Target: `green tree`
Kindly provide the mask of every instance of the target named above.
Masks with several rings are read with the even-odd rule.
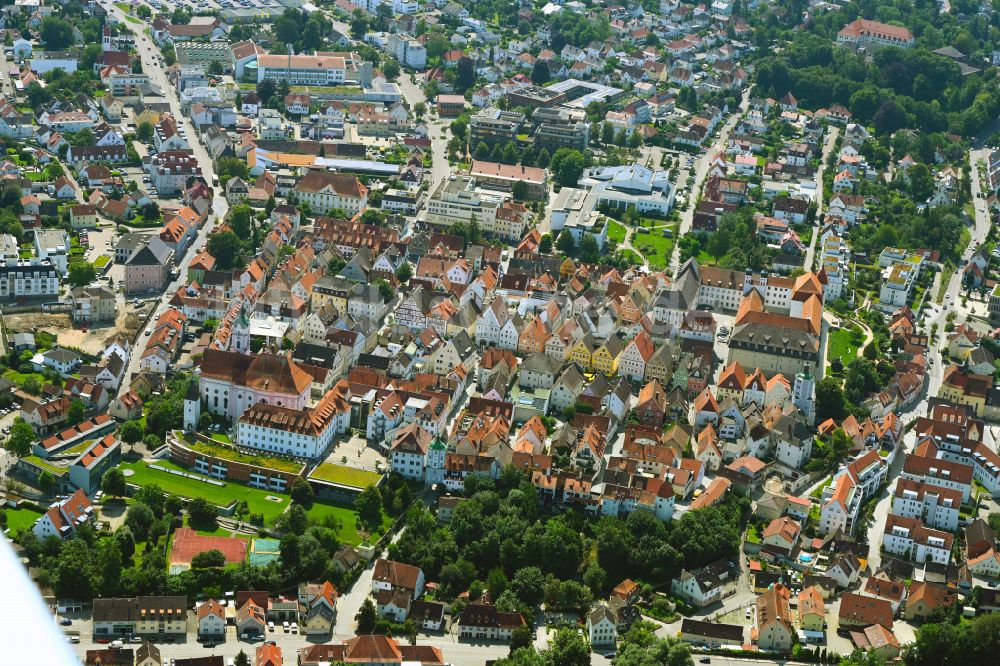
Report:
[[[542,254],[547,254],[551,253],[553,244],[553,240],[550,233],[542,234],[539,244],[539,252]]]
[[[223,270],[229,270],[238,266],[242,261],[242,244],[239,238],[231,231],[225,231],[212,234],[209,238],[208,243],[208,252],[217,260],[219,268]]]
[[[930,197],[934,190],[934,179],[927,165],[919,162],[908,169],[909,189],[911,197],[917,202],[924,202]]]
[[[559,236],[556,243],[556,247],[560,253],[570,257],[574,256],[576,248],[576,244],[572,235],[568,230],[564,229]]]
[[[362,40],[368,29],[368,22],[364,13],[360,10],[354,10],[350,24],[350,33],[353,38],[357,40]]]
[[[101,487],[103,492],[110,497],[123,497],[127,495],[127,483],[123,471],[117,467],[109,470],[104,474],[101,480]]]
[[[540,568],[536,566],[529,566],[518,569],[509,583],[508,587],[521,602],[529,606],[537,606],[542,600],[544,592],[544,576]]]
[[[596,263],[600,258],[600,250],[597,241],[593,235],[588,233],[584,235],[580,243],[578,255],[582,261],[590,263]]]
[[[32,428],[22,417],[18,416],[11,428],[11,432],[8,440],[6,446],[9,452],[19,457],[27,456],[30,453],[32,444],[36,441],[37,438]]]
[[[474,65],[472,60],[467,56],[462,56],[457,63],[456,72],[456,87],[458,91],[463,93],[475,83],[476,78]]]
[[[556,180],[560,185],[572,187],[576,185],[586,165],[586,160],[583,154],[572,148],[560,148],[553,155],[548,165]]]
[[[57,481],[54,475],[47,471],[42,471],[39,475],[37,484],[42,493],[47,495],[52,493],[56,489]]]
[[[382,509],[382,500],[379,491],[375,486],[371,485],[364,489],[357,497],[354,503],[354,507],[358,514],[359,519],[368,529],[373,529],[381,524]]]
[[[73,399],[70,404],[67,413],[67,424],[72,426],[78,424],[84,420],[86,409],[82,401]]]
[[[224,157],[219,160],[217,174],[221,180],[227,180],[233,177],[238,177],[245,180],[249,178],[249,171],[245,161],[234,157]]]
[[[275,83],[272,79],[265,79],[257,84],[256,89],[258,96],[264,105],[269,103],[276,93],[277,87]]]
[[[70,283],[76,287],[80,287],[88,285],[96,279],[96,270],[94,266],[88,262],[84,261],[78,261],[69,265],[68,270]]]
[[[375,283],[384,302],[388,303],[390,301],[395,297],[395,290],[385,279],[378,279]]]
[[[251,666],[249,658],[246,653],[242,650],[236,655],[234,661],[234,666]]]
[[[400,64],[393,59],[388,59],[382,66],[382,71],[388,81],[394,81],[398,78],[401,72]]]
[[[517,180],[512,186],[512,195],[516,200],[523,201],[527,199],[528,195],[528,186],[526,182],[522,180]]]
[[[42,20],[40,28],[40,37],[47,50],[53,51],[64,50],[73,45],[74,41],[74,35],[73,26],[69,22],[57,17],[49,16]]]
[[[126,512],[125,525],[129,530],[137,541],[145,541],[148,535],[150,527],[155,519],[152,509],[147,505],[140,501],[133,501],[129,506]]]
[[[217,526],[218,508],[203,498],[195,498],[188,503],[187,510],[190,524],[197,529],[211,530]]]
[[[140,141],[147,142],[152,140],[154,131],[152,123],[145,121],[137,125],[136,136]]]
[[[408,262],[404,261],[395,272],[395,277],[399,280],[401,284],[407,284],[412,276],[412,268]]]
[[[366,597],[354,618],[357,623],[357,634],[368,634],[373,630],[378,620],[378,613],[370,597]]]
[[[300,505],[307,510],[313,506],[315,499],[315,494],[311,485],[308,481],[301,477],[297,477],[293,483],[290,491],[291,501]]]
[[[546,661],[556,666],[587,666],[591,665],[590,647],[582,633],[574,628],[560,628],[556,633],[554,639],[550,642],[546,657]]]
[[[191,569],[200,569],[219,568],[224,567],[226,563],[225,556],[219,549],[212,549],[210,550],[201,552],[197,554],[192,558],[191,565]]]
[[[243,239],[248,239],[252,238],[253,211],[249,206],[241,204],[230,209],[228,221],[229,226],[238,238]]]
[[[550,78],[550,71],[546,61],[539,59],[535,61],[531,75],[532,82],[537,85],[543,85],[549,82]]]
[[[131,448],[143,438],[144,432],[143,428],[140,422],[136,420],[132,420],[124,422],[119,429],[119,438]]]
[[[732,246],[732,240],[730,236],[726,231],[720,229],[713,233],[709,236],[705,244],[705,251],[717,261],[727,254]]]

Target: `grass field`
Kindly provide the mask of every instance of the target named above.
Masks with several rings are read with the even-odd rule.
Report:
[[[828,337],[827,361],[831,361],[836,358],[840,358],[845,366],[857,357],[859,349],[864,342],[865,336],[861,328],[855,324],[851,324],[849,328],[843,328],[831,332]]]
[[[32,509],[22,508],[18,509],[5,509],[7,521],[6,527],[12,535],[16,533],[23,528],[30,528],[42,514]]]
[[[259,456],[247,454],[228,446],[218,446],[192,438],[185,440],[185,444],[193,450],[209,455],[236,462],[270,468],[291,473],[296,473],[301,469],[302,464],[280,458],[265,456]],[[223,444],[231,444],[230,439],[225,434],[215,433],[211,438]]]
[[[639,266],[643,264],[643,260],[641,256],[637,253],[629,249],[621,249],[620,252],[626,259],[631,265]]]
[[[111,260],[110,256],[104,255],[100,255],[93,263],[96,269],[100,270],[104,268]]]
[[[147,467],[146,463],[140,461],[121,465],[123,470],[132,470],[134,475],[126,476],[126,482],[138,485],[158,484],[165,492],[191,499],[199,497],[219,506],[227,506],[233,499],[246,500],[250,513],[259,513],[263,515],[267,524],[271,524],[288,507],[290,500],[287,495],[260,490],[239,484],[230,482],[220,487],[197,480],[179,476]],[[171,468],[183,469],[175,465],[161,461],[158,465]],[[280,501],[271,501],[267,497],[277,497]]]
[[[326,481],[352,487],[363,488],[377,484],[382,476],[377,473],[346,466],[329,463],[322,463],[310,474],[310,478]]]
[[[658,231],[646,234],[635,234],[632,239],[632,245],[644,255],[649,262],[651,268],[656,269],[661,269],[665,268],[670,258],[673,248],[674,242],[672,238],[663,237]]]
[[[619,222],[611,220],[608,227],[608,239],[613,240],[620,245],[626,237],[626,228]]]
[[[309,511],[308,515],[311,523],[322,524],[325,518],[330,517],[336,518],[339,522],[339,528],[337,532],[338,539],[342,542],[352,545],[357,545],[361,543],[361,536],[356,528],[357,518],[357,512],[351,507],[339,504],[317,501]],[[381,528],[375,536],[376,538],[385,532],[391,522],[389,518],[385,517]]]

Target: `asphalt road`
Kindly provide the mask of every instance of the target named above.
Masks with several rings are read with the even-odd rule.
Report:
[[[136,48],[141,58],[144,71],[154,85],[162,90],[180,127],[184,129],[192,151],[200,166],[206,182],[211,184],[215,175],[213,164],[198,137],[198,133],[188,117],[182,113],[179,99],[175,88],[167,79],[166,74],[157,57],[160,53],[159,49],[145,32],[138,30],[135,34]],[[221,188],[215,188],[212,212],[198,235],[177,263],[180,277],[167,285],[157,304],[156,313],[164,311],[169,300],[176,291],[186,284],[187,269],[192,259],[205,244],[215,225],[215,220],[225,218],[228,207]],[[149,338],[140,332],[133,349],[121,388],[122,393],[128,389],[132,375],[139,371],[139,364]],[[125,20],[125,13],[111,2],[104,6],[121,21],[122,25],[130,27],[134,25]]]
[[[915,406],[898,416],[904,424],[917,417],[926,413],[928,397],[937,395],[942,381],[945,362],[940,349],[948,314],[960,300],[961,286],[961,265],[952,275],[948,284],[943,306],[929,306],[925,311],[923,320],[924,330],[928,332],[937,327],[938,343],[929,345],[929,378],[927,390],[923,397]],[[879,499],[874,512],[874,519],[868,533],[869,550],[868,565],[873,572],[877,569],[881,560],[880,550],[884,526],[891,504],[893,483],[901,470],[904,456],[900,455],[890,469],[887,490]],[[971,232],[971,242],[962,255],[963,259],[969,259],[985,238],[991,223],[984,199],[979,198],[981,187],[977,160],[983,158],[986,150],[970,150],[972,193],[975,210],[974,226]],[[911,433],[904,437],[904,450],[907,454],[915,446],[915,436]],[[930,293],[936,296],[941,275],[939,274]]]

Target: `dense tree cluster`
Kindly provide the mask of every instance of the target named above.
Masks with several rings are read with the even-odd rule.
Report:
[[[981,615],[969,621],[961,620],[958,615],[958,608],[954,607],[947,612],[938,612],[932,615],[930,619],[939,621],[926,623],[918,629],[915,641],[903,650],[903,661],[906,666],[937,666],[943,664],[978,664],[995,663],[997,651],[1000,646],[1000,614],[993,613]]]
[[[637,511],[624,520],[606,516],[595,522],[571,511],[549,516],[540,512],[535,489],[516,469],[507,467],[496,482],[471,476],[467,481],[469,499],[456,508],[449,524],[439,525],[429,511],[417,505],[406,516],[406,529],[397,543],[390,546],[390,557],[421,567],[429,579],[440,581],[442,596],[451,597],[468,590],[473,598],[482,590],[489,590],[500,604],[529,616],[531,608],[544,601],[548,608],[585,609],[592,599],[604,596],[610,588],[628,576],[655,584],[668,580],[681,566],[696,567],[737,553],[742,524],[748,510],[745,500],[733,498],[716,507],[690,512],[673,524],[662,523],[651,512]]]
[[[878,134],[889,134],[901,128],[915,128],[928,132],[947,131],[970,137],[1000,112],[1000,95],[994,73],[986,72],[962,77],[956,63],[919,45],[910,49],[887,47],[876,49],[872,57],[835,46],[833,42],[833,36],[800,31],[787,48],[771,52],[758,63],[756,73],[757,93],[779,97],[792,90],[802,107],[813,109],[840,104],[851,110],[855,121],[872,125]],[[839,17],[838,30],[851,19],[845,12],[829,12],[824,18]]]

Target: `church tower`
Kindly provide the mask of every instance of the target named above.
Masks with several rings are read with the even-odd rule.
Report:
[[[814,425],[815,417],[815,379],[811,374],[807,363],[803,368],[802,372],[796,374],[793,387],[792,398],[793,404],[806,416],[807,422],[810,426]]]
[[[230,349],[244,354],[248,353],[250,348],[250,324],[246,312],[246,304],[241,307],[239,315],[234,322],[232,328],[230,344]]]
[[[102,48],[103,52],[109,52],[115,50],[113,44],[111,32],[109,27],[105,26],[103,29],[102,44]]]
[[[196,432],[201,413],[201,397],[199,391],[199,376],[196,374],[190,383],[183,402],[183,418],[184,430],[187,432]]]

